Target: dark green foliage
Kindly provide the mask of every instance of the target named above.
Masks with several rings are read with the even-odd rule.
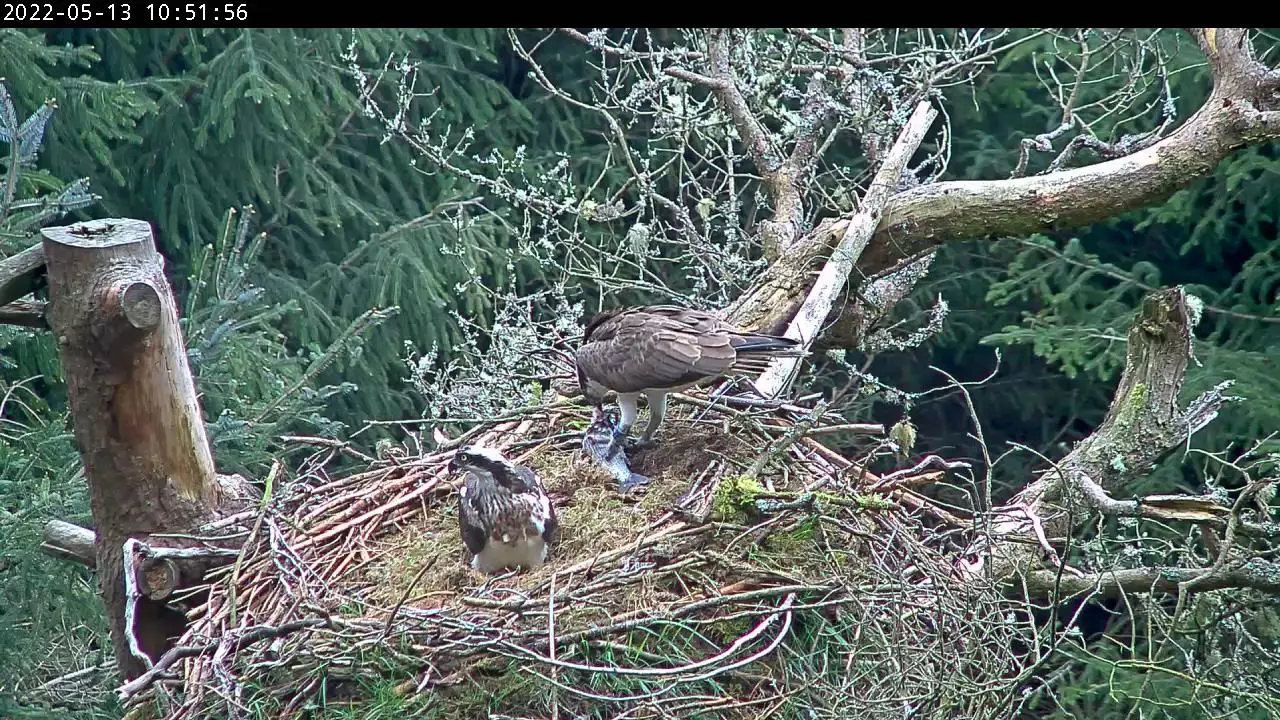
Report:
[[[43,717],[38,707],[51,697],[32,692],[35,684],[73,669],[114,662],[93,574],[77,565],[45,556],[38,551],[43,525],[53,517],[92,527],[85,480],[70,426],[53,337],[47,332],[0,326],[0,489],[0,571],[5,580],[0,586],[0,697],[24,697],[24,705],[1,709],[21,717]],[[216,243],[203,247],[180,299],[182,323],[218,469],[260,478],[274,459],[285,459],[279,435],[291,432],[332,436],[343,426],[324,416],[325,400],[352,387],[323,385],[317,380],[334,361],[357,353],[368,332],[390,314],[386,311],[367,311],[336,335],[334,343],[290,350],[278,325],[299,307],[296,302],[273,303],[261,289],[266,281],[257,257],[268,236],[251,233],[253,209],[225,212]],[[21,249],[36,241],[34,231],[73,208],[93,202],[80,181],[65,185],[31,167],[37,156],[30,146],[39,143],[38,122],[17,123],[7,94],[0,85],[0,138],[9,149],[5,186],[15,188],[0,225],[8,247]],[[88,690],[55,688],[53,698],[62,698],[66,710],[87,712],[115,703],[98,679],[114,682],[112,671],[88,678]],[[45,110],[31,117],[47,122]]]
[[[54,517],[89,526],[87,489],[65,413],[50,407],[30,387],[31,383],[5,384],[0,389],[4,396],[0,428],[0,553],[0,698],[13,695],[20,682],[26,691],[32,681],[40,682],[75,669],[114,661],[93,573],[74,563],[55,559],[38,552],[43,525]],[[0,699],[0,712],[9,711]]]
[[[298,445],[281,443],[280,436],[293,433],[333,437],[340,433],[345,425],[323,416],[325,403],[330,397],[355,390],[352,384],[317,386],[317,380],[336,359],[358,354],[364,338],[390,313],[369,311],[359,318],[327,348],[314,345],[292,351],[279,328],[284,318],[299,312],[296,300],[273,305],[262,286],[251,281],[264,274],[258,264],[258,254],[268,238],[265,234],[251,234],[253,208],[227,212],[224,233],[216,246],[207,246],[193,267],[182,320],[190,362],[199,390],[218,469],[223,472],[240,472],[254,478],[264,475],[272,459],[283,459],[286,447],[298,450]]]
[[[508,272],[499,252],[510,236],[500,220],[479,207],[461,208],[453,204],[470,198],[471,187],[454,176],[412,170],[413,151],[400,142],[385,142],[385,129],[359,112],[359,97],[349,66],[382,67],[389,57],[420,57],[414,114],[403,119],[412,126],[430,115],[439,127],[476,127],[475,153],[521,145],[539,131],[538,118],[570,144],[582,139],[555,104],[528,109],[511,91],[523,87],[498,51],[500,31],[417,29],[267,29],[263,30],[84,30],[51,32],[43,43],[31,32],[22,38],[36,49],[10,57],[15,66],[39,50],[47,63],[78,61],[74,70],[51,67],[48,78],[27,80],[0,60],[0,73],[13,76],[24,97],[78,98],[89,87],[93,104],[53,129],[49,164],[66,172],[99,178],[105,213],[151,219],[179,277],[184,277],[221,230],[223,209],[248,201],[260,210],[260,229],[272,239],[261,251],[270,302],[297,301],[298,309],[281,325],[293,347],[328,346],[370,308],[400,307],[398,316],[370,334],[360,355],[339,358],[325,370],[324,383],[350,382],[371,391],[331,398],[330,413],[349,419],[415,414],[415,403],[400,390],[403,342],[449,347],[460,335],[447,310],[470,316],[488,313],[489,301],[482,293],[453,291],[467,273],[442,247],[463,245],[482,275],[496,279]],[[385,99],[401,69],[392,64],[374,95]],[[447,211],[473,216],[461,232]],[[46,48],[72,43],[64,58]]]
[[[50,334],[0,325],[0,712],[19,717],[40,717],[9,701],[19,683],[113,660],[93,574],[76,564],[56,560],[39,552],[43,525],[53,517],[90,526],[87,492],[61,394],[56,388],[60,378],[56,347]],[[22,103],[14,104],[4,83],[0,83],[0,147],[3,151],[0,199],[0,235],[6,257],[35,243],[34,231],[70,211],[94,202],[83,181],[64,183],[34,168],[54,114],[51,106],[43,105],[20,122]]]

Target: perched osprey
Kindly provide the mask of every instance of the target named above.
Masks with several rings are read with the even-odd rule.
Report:
[[[448,468],[452,473],[461,470],[468,472],[460,493],[459,516],[462,541],[472,556],[471,567],[487,574],[496,574],[508,569],[532,570],[543,564],[548,558],[550,544],[554,541],[558,528],[557,514],[534,470],[510,462],[496,449],[474,446],[465,446],[457,450]]]
[[[709,312],[664,305],[618,308],[597,314],[588,322],[582,342],[574,353],[579,384],[588,402],[600,406],[607,391],[616,391],[621,412],[618,435],[625,436],[638,418],[638,400],[641,395],[647,396],[650,413],[649,423],[638,445],[649,445],[665,414],[667,393],[687,388],[703,379],[736,374],[757,374],[764,371],[774,357],[805,355],[798,342],[789,338],[743,332]]]

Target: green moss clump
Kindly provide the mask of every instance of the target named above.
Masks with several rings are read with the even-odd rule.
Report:
[[[766,489],[756,478],[741,476],[727,476],[722,478],[717,488],[713,502],[713,516],[717,519],[728,522],[746,520],[753,508],[756,497]]]

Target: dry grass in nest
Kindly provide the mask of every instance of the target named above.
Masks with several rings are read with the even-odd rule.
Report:
[[[505,586],[526,591],[545,582],[564,559],[584,560],[640,539],[684,489],[678,482],[679,476],[667,470],[658,473],[653,484],[638,498],[623,498],[616,490],[617,481],[606,471],[581,457],[577,449],[541,448],[522,462],[538,471],[550,496],[555,500],[561,527],[550,565],[505,579]],[[407,597],[403,605],[427,609],[459,604],[458,597],[486,580],[485,576],[468,568],[469,557],[462,543],[458,523],[458,496],[452,492],[417,521],[381,539],[372,554],[380,559],[369,567],[363,577],[351,580],[372,583],[368,599],[392,607]]]
[[[806,435],[813,421],[779,408],[708,409],[705,399],[675,397],[658,447],[637,454],[632,469],[653,479],[641,498],[619,496],[614,478],[581,458],[578,447],[586,409],[566,401],[548,402],[474,431],[466,440],[497,447],[538,471],[558,507],[562,530],[549,564],[533,572],[488,579],[469,569],[458,533],[456,482],[445,470],[453,449],[385,462],[358,473],[330,478],[319,461],[307,475],[288,483],[260,516],[238,518],[243,528],[258,527],[236,569],[213,577],[180,645],[188,651],[169,665],[177,679],[133,683],[131,705],[153,697],[157,683],[178,693],[166,717],[223,717],[250,698],[273,717],[294,717],[307,705],[382,686],[408,711],[427,717],[527,716],[636,717],[755,717],[770,710],[792,717],[901,717],[903,697],[935,704],[937,717],[982,716],[994,696],[989,683],[1017,668],[1002,618],[1008,607],[996,594],[952,583],[949,562],[918,518],[944,525],[955,517],[907,490],[928,476],[875,477]],[[956,639],[975,634],[995,641],[960,647]]]

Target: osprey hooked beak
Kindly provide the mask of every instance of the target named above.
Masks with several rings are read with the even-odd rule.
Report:
[[[533,569],[545,563],[558,523],[553,506],[534,470],[510,461],[497,448],[469,445],[458,449],[449,463],[450,471],[464,470],[464,483],[459,489],[459,527],[464,544],[472,555],[472,568],[490,574],[513,567]]]
[[[602,388],[597,384],[589,382],[583,371],[579,368],[577,371],[577,379],[580,390],[587,404],[591,405],[597,410],[603,410],[605,398],[608,393],[607,389]]]
[[[480,448],[470,445],[466,445],[457,450],[448,464],[448,472],[453,473],[478,468],[484,468],[485,460],[492,462],[495,460],[496,451],[485,448]],[[503,458],[497,458],[497,462],[502,462]]]

